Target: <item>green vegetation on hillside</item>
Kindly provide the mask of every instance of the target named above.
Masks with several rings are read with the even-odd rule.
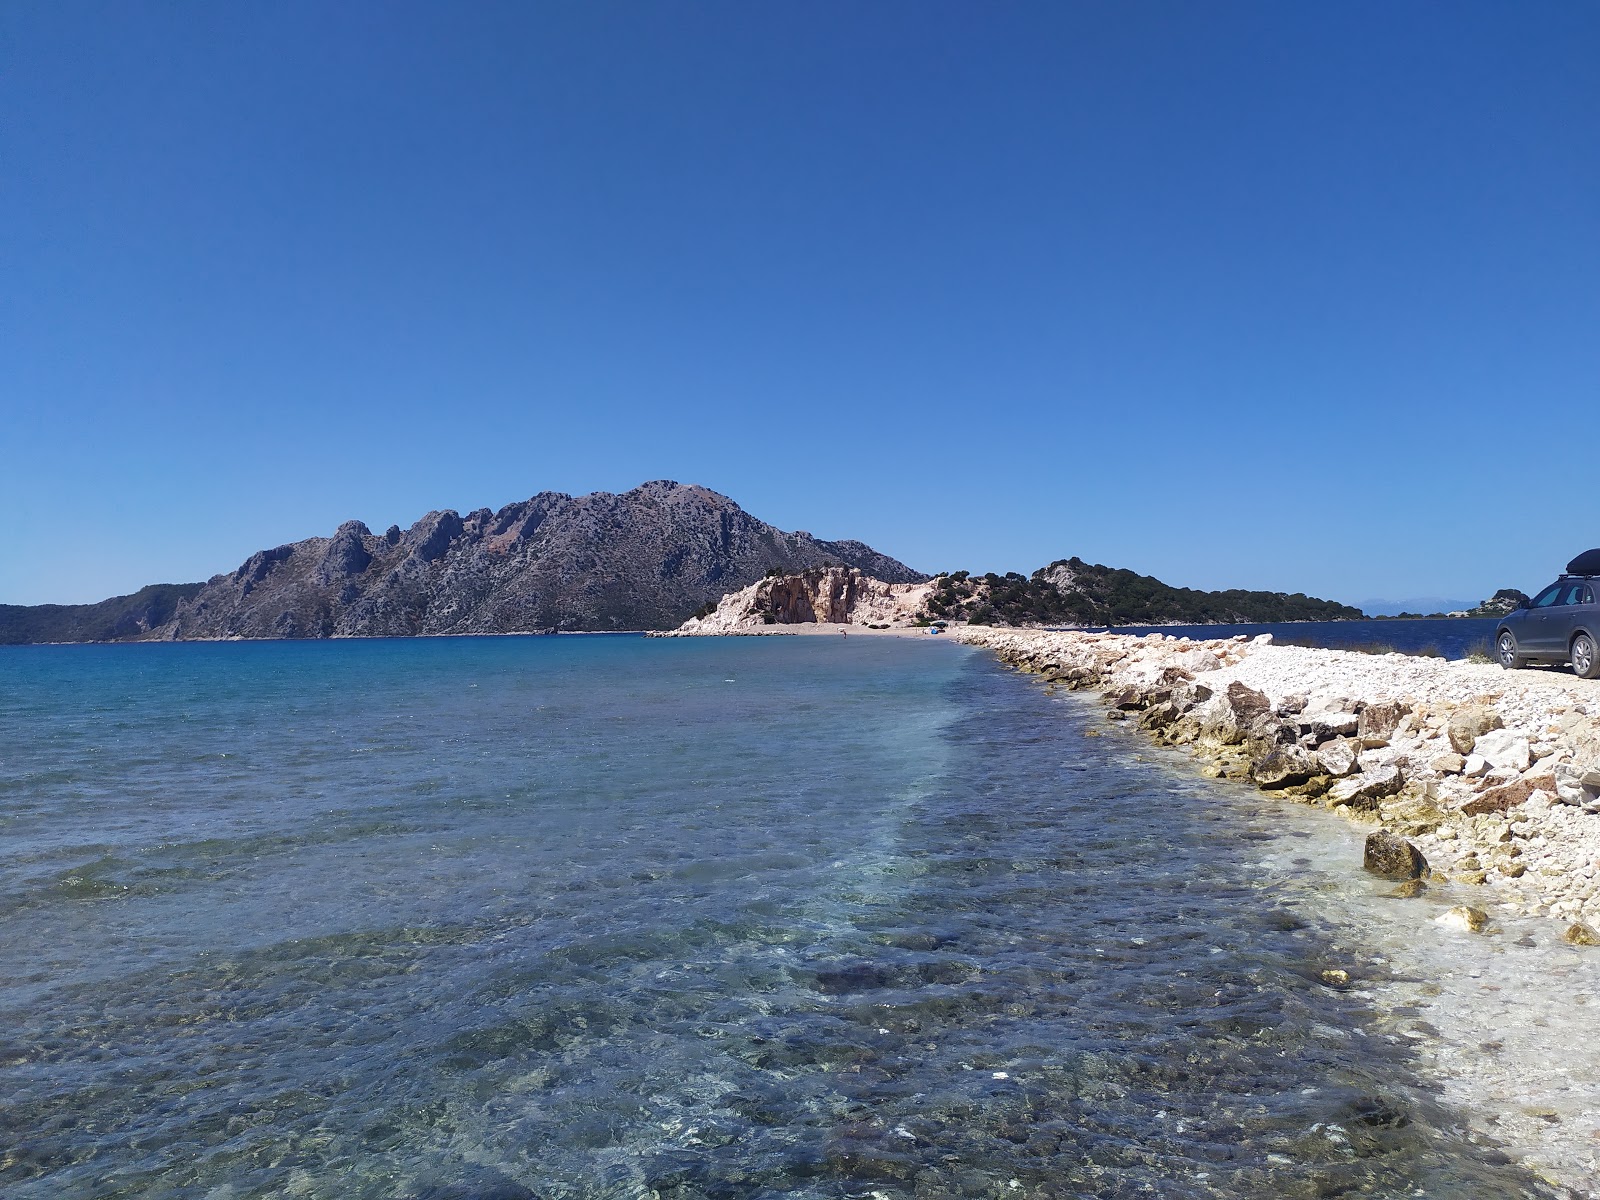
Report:
[[[170,620],[179,603],[198,592],[204,584],[152,584],[133,594],[86,605],[42,605],[32,606],[0,605],[0,644],[11,645],[35,643],[104,641],[136,638],[145,632]]]
[[[1042,625],[1057,624],[1110,625],[1244,623],[1358,619],[1364,614],[1352,607],[1299,594],[1238,590],[1211,592],[1171,587],[1157,579],[1127,570],[1087,564],[1076,557],[1055,562],[1027,577],[1014,573],[974,576],[962,571],[940,578],[928,606],[933,616],[994,625]]]

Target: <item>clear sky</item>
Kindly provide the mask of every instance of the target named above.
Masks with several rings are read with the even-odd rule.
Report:
[[[439,508],[497,507],[540,491],[620,491],[655,477],[707,484],[780,527],[861,539],[922,569],[1023,570],[1072,554],[1195,587],[1264,587],[1350,600],[1535,588],[1600,536],[1600,8],[1587,3],[767,3],[99,3],[11,0],[0,22],[0,603],[77,602],[233,569],[250,552],[361,519],[377,530]]]

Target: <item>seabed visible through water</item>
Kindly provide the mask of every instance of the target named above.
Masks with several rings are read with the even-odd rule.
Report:
[[[80,1198],[739,1198],[1546,1196],[1559,1194],[1518,1162],[1528,1125],[1507,1106],[1497,1131],[1482,1104],[1535,1075],[1577,1082],[1525,1118],[1587,1146],[1591,1068],[1566,1016],[1594,992],[1589,961],[1515,929],[1471,944],[1415,915],[1432,900],[1391,901],[1359,869],[1359,833],[1332,817],[1198,778],[1184,761],[1119,731],[1091,738],[1100,709],[934,639],[494,639],[7,649],[0,707],[0,902],[8,935],[0,949],[0,1191],[10,1200]],[[1321,981],[1332,965],[1352,974],[1343,990]]]

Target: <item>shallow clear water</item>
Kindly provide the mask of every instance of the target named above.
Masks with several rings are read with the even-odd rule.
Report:
[[[1047,692],[965,647],[925,640],[543,638],[5,649],[0,659],[0,1192],[15,1200],[72,1197],[632,1197],[1505,1196],[1547,1194],[1439,1104],[1365,999],[1318,981],[1339,933],[1310,916],[1318,896],[1356,885],[1295,852],[1329,830],[1322,813],[1260,810],[1241,796],[1137,756],[1128,738],[1088,736],[1099,710]]]

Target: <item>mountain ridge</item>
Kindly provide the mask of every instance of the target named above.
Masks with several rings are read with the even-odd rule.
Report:
[[[345,521],[331,536],[308,538],[255,552],[238,567],[199,584],[163,585],[88,606],[10,606],[0,614],[0,642],[393,636],[672,628],[704,603],[755,581],[774,568],[794,571],[835,562],[903,583],[928,577],[855,539],[823,540],[804,532],[785,532],[749,514],[729,498],[699,485],[656,479],[622,494],[544,492],[496,510],[431,510],[404,531],[395,525],[376,535],[362,521]],[[153,608],[135,601],[152,591],[163,601]]]

